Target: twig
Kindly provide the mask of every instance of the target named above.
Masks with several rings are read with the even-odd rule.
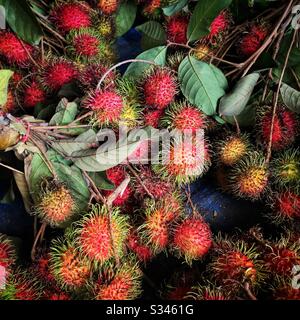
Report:
[[[94,182],[91,178],[86,171],[83,171],[83,174],[88,181],[92,187],[95,194],[96,197],[97,195],[98,201],[100,200],[103,204],[106,204],[107,200],[102,196],[98,188]]]
[[[127,167],[137,180],[144,189],[147,194],[153,199],[154,199],[154,197],[147,187],[145,185],[142,180],[138,175],[132,166],[129,164]]]
[[[127,176],[123,181],[115,190],[108,198],[107,200],[107,204],[108,206],[112,206],[113,203],[118,196],[123,193],[126,188],[128,185],[130,181],[130,177],[127,173]]]
[[[20,174],[24,175],[24,172],[22,172],[14,168],[4,164],[0,162],[0,166],[4,167],[10,170]]]
[[[236,126],[237,133],[239,136],[241,132],[239,124],[237,119],[236,116],[233,116]]]
[[[36,247],[39,240],[40,239],[42,239],[43,235],[45,232],[47,226],[48,225],[44,222],[41,226],[38,233],[37,234],[35,238],[31,252],[31,258],[34,262],[35,259]]]
[[[251,292],[249,283],[247,281],[244,286],[244,288],[251,300],[252,300],[256,301],[257,299],[253,293]]]

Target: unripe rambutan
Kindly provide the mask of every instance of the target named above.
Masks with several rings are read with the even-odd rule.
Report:
[[[130,250],[136,255],[139,260],[145,263],[149,261],[153,257],[153,253],[151,249],[148,245],[143,244],[137,231],[133,230],[131,230],[127,240],[127,245]]]
[[[231,24],[231,17],[228,11],[224,10],[215,18],[211,24],[210,29],[210,33],[207,37],[210,41],[213,44],[217,44],[217,42],[223,34],[227,32]]]
[[[98,0],[98,8],[106,15],[111,15],[115,13],[118,9],[119,4],[119,0]]]
[[[252,27],[251,25],[249,32],[242,37],[238,46],[238,52],[242,55],[246,57],[248,57],[255,53],[261,46],[263,43],[265,39],[268,34],[268,28],[264,25],[253,25]]]
[[[168,195],[172,190],[172,186],[170,182],[161,180],[149,167],[143,166],[138,173],[139,176],[144,185],[154,198],[158,200],[163,197]],[[141,199],[142,198],[146,197],[148,194],[145,189],[141,184],[139,181],[135,181],[135,193],[136,197]]]
[[[73,30],[78,30],[82,28],[86,28],[91,27],[92,23],[91,16],[91,10],[89,6],[88,6],[86,2],[78,1],[74,2],[60,3],[51,10],[49,17],[50,21],[59,29],[59,31],[65,34]]]
[[[144,122],[146,126],[151,126],[154,128],[159,128],[159,124],[161,119],[164,114],[164,110],[149,110],[144,113]]]
[[[173,237],[171,246],[173,251],[179,256],[184,258],[187,263],[191,265],[194,260],[198,260],[204,257],[207,253],[211,247],[212,243],[212,234],[210,228],[208,224],[204,222],[203,218],[199,214],[195,214],[192,216],[186,218],[175,226],[173,232]]]
[[[95,27],[97,31],[103,38],[108,39],[114,38],[115,34],[115,22],[113,17],[105,16],[99,16],[101,17],[97,17],[97,21],[95,23],[96,26]]]
[[[7,100],[5,104],[1,107],[1,110],[6,113],[13,113],[16,109],[17,105],[16,100],[14,93],[14,91],[10,89],[8,89],[7,96]]]
[[[204,284],[199,284],[196,286],[192,287],[191,291],[187,293],[186,297],[187,299],[200,300],[229,300],[230,298],[228,292],[226,292],[223,288],[219,286],[219,287],[212,283],[206,280]]]
[[[192,141],[176,142],[170,146],[170,150],[165,152],[163,155],[163,163],[158,165],[153,165],[153,170],[157,173],[164,179],[168,179],[170,178],[176,181],[177,184],[182,184],[189,183],[195,180],[205,173],[211,163],[209,151],[207,142],[201,137],[200,139],[197,138]]]
[[[121,165],[114,167],[106,171],[107,177],[115,186],[116,189],[125,179],[126,175],[125,167]],[[130,199],[133,193],[131,186],[128,185],[123,192],[119,195],[117,197],[113,202],[113,205],[118,206],[122,206],[127,203]],[[108,191],[104,191],[104,195],[107,197],[111,195],[114,191],[110,191],[106,190]]]
[[[14,64],[20,67],[28,67],[30,63],[30,56],[28,55],[33,55],[34,49],[30,44],[25,43],[20,39],[13,33],[8,31],[2,30],[0,33],[0,56],[3,56],[9,64]]]
[[[121,114],[120,119],[120,125],[122,125],[128,127],[129,129],[133,129],[137,127],[141,122],[141,112],[140,108],[134,105],[128,104],[125,97],[124,107]]]
[[[191,106],[188,102],[184,101],[178,103],[174,103],[166,110],[165,115],[161,122],[163,126],[167,127],[171,129],[176,129],[181,131],[188,130],[192,130],[193,133],[200,129],[204,129],[206,127],[205,116],[200,110],[193,106]]]
[[[291,191],[286,191],[282,192],[279,192],[272,197],[271,207],[273,211],[270,215],[271,217],[280,223],[288,219],[300,218],[300,195]]]
[[[91,89],[96,89],[97,86],[99,81],[104,74],[108,69],[108,66],[105,65],[101,63],[94,62],[84,66],[84,69],[80,71],[79,78],[79,82],[81,86],[82,86],[84,90]],[[113,71],[109,73],[109,74],[104,81],[104,87],[114,88],[115,86],[116,75]]]
[[[5,267],[5,276],[9,275],[11,271],[16,259],[16,255],[14,246],[12,242],[4,235],[0,233],[0,269]],[[3,279],[2,274],[0,274],[0,279],[0,284],[2,284],[1,279]],[[1,289],[2,285],[0,285]],[[1,273],[2,269],[0,272]]]
[[[42,74],[42,82],[47,89],[54,91],[59,90],[63,86],[75,80],[78,75],[78,72],[73,63],[62,58],[55,59],[51,59],[44,67]]]
[[[84,216],[80,221],[75,224],[76,229],[75,230],[78,248],[83,255],[84,255],[97,266],[98,264],[102,264],[116,257],[121,257],[123,254],[125,241],[128,235],[129,228],[126,215],[120,215],[120,210],[117,208],[113,208],[111,214],[106,206],[95,205],[90,214]]]
[[[186,44],[187,40],[187,29],[189,20],[187,16],[186,16],[176,15],[178,16],[173,16],[169,18],[165,26],[167,34],[167,39],[172,42],[182,44]]]
[[[124,106],[124,102],[122,97],[117,93],[113,90],[103,90],[97,91],[91,93],[89,97],[83,102],[83,106],[94,111],[96,120],[100,125],[104,125],[111,124],[115,123],[120,120],[121,113]]]
[[[248,198],[251,200],[255,200],[260,198],[267,188],[269,176],[269,172],[264,158],[260,153],[255,151],[250,153],[244,158],[237,163],[230,171],[228,176],[231,190],[239,197]]]
[[[46,94],[45,92],[38,83],[37,81],[33,80],[32,82],[28,84],[29,85],[25,87],[23,95],[24,101],[24,107],[29,108],[33,108],[39,103],[41,103],[45,101],[46,99]]]
[[[300,153],[299,149],[290,149],[285,151],[277,156],[275,156],[271,163],[271,169],[272,177],[276,185],[281,189],[285,189],[290,188],[296,190],[300,190]]]
[[[84,257],[78,252],[77,252],[75,244],[71,240],[66,238],[62,239],[59,238],[52,241],[50,252],[51,259],[50,264],[51,272],[54,276],[58,284],[63,288],[67,290],[77,291],[83,288],[87,283],[92,274],[90,265],[88,260]]]
[[[6,280],[5,285],[3,289],[0,288],[0,300],[19,300],[23,301],[26,300],[30,301],[35,300],[39,300],[43,291],[42,285],[38,281],[33,274],[18,268],[12,272]]]
[[[36,208],[36,214],[44,221],[52,226],[57,227],[65,227],[66,223],[70,222],[73,217],[76,210],[76,204],[72,194],[68,188],[64,185],[57,185],[54,183],[46,184],[46,185],[40,196],[39,201]]]
[[[211,53],[211,49],[207,45],[200,43],[195,47],[195,50],[193,52],[194,57],[198,59],[199,60],[206,60],[204,59],[209,58],[209,54]]]
[[[134,258],[130,256],[127,261],[123,262],[123,263],[119,268],[114,267],[112,271],[110,270],[107,273],[106,266],[102,271],[100,276],[95,286],[94,292],[96,300],[132,300],[136,299],[140,296],[141,292],[141,285],[142,273],[137,263]],[[107,269],[111,269],[110,266]]]
[[[272,133],[272,149],[276,151],[281,150],[287,147],[293,143],[298,132],[298,123],[296,117],[294,113],[288,110],[283,106],[279,106],[275,115]],[[263,110],[259,109],[258,116],[258,130],[259,138],[263,144],[267,147],[270,139],[271,127],[273,112],[272,107],[268,107]]]
[[[165,109],[169,104],[173,102],[174,99],[177,92],[177,85],[176,80],[172,73],[168,69],[164,68],[158,68],[151,71],[146,77],[143,83],[143,90],[145,102],[148,106],[158,109]]]
[[[249,136],[245,134],[240,135],[230,134],[225,140],[219,141],[218,140],[216,148],[217,150],[218,160],[223,164],[227,166],[232,166],[234,165],[244,157],[250,150],[250,145]]]
[[[224,239],[218,238],[214,246],[213,259],[209,266],[209,270],[211,270],[213,278],[215,279],[217,283],[223,286],[227,289],[228,286],[229,291],[235,291],[241,288],[242,284],[249,283],[250,287],[254,287],[262,281],[264,276],[262,269],[261,262],[258,258],[257,248],[253,245],[250,247],[244,241],[226,238]]]

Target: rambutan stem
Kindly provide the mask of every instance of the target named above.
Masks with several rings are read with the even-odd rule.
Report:
[[[90,185],[91,185],[94,192],[97,198],[97,202],[98,201],[100,200],[103,204],[105,204],[107,203],[107,199],[104,197],[102,195],[94,182],[91,178],[87,173],[86,171],[83,171],[83,174],[88,181]]]
[[[140,59],[129,59],[124,61],[123,61],[113,66],[105,72],[101,79],[100,80],[98,84],[96,89],[99,90],[101,87],[101,85],[105,79],[112,71],[121,66],[125,64],[132,63],[143,63],[150,64],[156,66],[158,64],[153,61],[146,60]]]
[[[131,165],[128,165],[128,168],[130,171],[138,181],[140,184],[144,189],[147,194],[153,199],[154,199],[154,197],[149,190],[145,185],[142,180],[138,175],[134,169]]]
[[[289,58],[291,52],[296,38],[297,30],[295,30],[293,34],[293,37],[286,56],[284,65],[282,69],[281,76],[280,76],[276,92],[274,99],[273,110],[271,125],[270,131],[270,135],[267,152],[266,161],[268,164],[270,160],[272,152],[272,145],[274,125],[275,118],[277,109],[280,91],[281,86],[283,79],[287,66]]]
[[[237,133],[239,136],[241,132],[238,121],[236,117],[237,116],[233,116],[236,126]]]
[[[251,292],[249,283],[247,283],[249,282],[245,283],[244,288],[248,295],[251,300],[257,300],[257,299],[253,293]]]
[[[40,238],[41,240],[45,232],[47,226],[48,225],[44,222],[41,226],[35,238],[31,252],[31,258],[34,262],[35,259],[36,247],[39,240]]]

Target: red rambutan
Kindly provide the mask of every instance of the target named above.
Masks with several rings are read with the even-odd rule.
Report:
[[[106,15],[110,15],[114,14],[117,10],[119,5],[119,0],[98,0],[98,8]]]
[[[154,256],[150,247],[142,243],[137,231],[132,230],[129,235],[128,239],[127,240],[127,245],[130,250],[135,253],[135,254],[139,260],[145,263],[149,261]]]
[[[144,97],[146,105],[158,109],[165,109],[174,99],[177,92],[177,84],[175,78],[169,70],[165,68],[158,69],[154,69],[145,79],[143,85]]]
[[[271,206],[273,210],[273,212],[272,217],[275,213],[276,218],[279,219],[279,223],[283,220],[288,219],[299,218],[300,216],[300,195],[291,191],[286,191],[284,192],[280,192],[276,194],[275,198],[273,198]]]
[[[34,80],[24,89],[24,106],[27,108],[33,108],[39,103],[41,103],[45,101],[46,99],[46,94],[45,92],[38,83]]]
[[[6,59],[9,64],[15,64],[21,67],[27,67],[30,63],[30,57],[33,53],[34,49],[31,45],[25,43],[17,37],[16,37],[14,33],[7,31],[0,31],[0,55]]]
[[[161,119],[164,114],[164,110],[149,110],[145,112],[144,117],[144,122],[146,126],[151,126],[154,128],[159,128],[159,124]]]
[[[14,246],[10,240],[4,235],[0,233],[0,267],[5,268],[5,272],[6,276],[8,275],[11,270],[13,265],[14,265],[16,258],[15,250]],[[2,279],[1,276],[0,279]]]
[[[52,9],[49,16],[50,21],[54,23],[61,33],[65,34],[73,30],[78,30],[78,29],[90,27],[92,24],[92,20],[90,14],[91,9],[86,2],[76,1],[72,2],[59,4]]]
[[[189,20],[187,16],[172,16],[167,22],[165,27],[167,32],[167,37],[169,41],[176,43],[182,44],[186,44],[187,40],[187,29]]]
[[[10,88],[7,93],[7,100],[5,104],[1,108],[2,111],[6,113],[13,113],[16,109],[17,103],[16,105],[16,100],[13,89],[12,91]]]
[[[188,264],[192,264],[192,261],[200,259],[208,252],[211,247],[212,243],[212,234],[210,228],[208,224],[204,222],[201,216],[197,214],[186,218],[175,226],[173,231],[172,248],[175,253],[179,256],[182,256]]]
[[[215,43],[221,35],[227,32],[229,28],[231,23],[231,19],[230,15],[228,11],[224,10],[215,18],[211,24],[210,29],[210,34],[208,35],[208,39],[213,43]]]

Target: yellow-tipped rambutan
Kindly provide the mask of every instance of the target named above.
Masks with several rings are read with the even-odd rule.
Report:
[[[118,8],[120,1],[118,0],[98,0],[98,5],[97,5],[100,10],[101,10],[103,14],[107,15],[111,15],[115,13],[118,9]]]
[[[230,300],[230,296],[228,292],[224,290],[222,286],[218,286],[206,280],[203,284],[198,284],[197,286],[193,286],[191,291],[187,293],[186,297],[187,299],[198,300]]]
[[[107,16],[97,16],[95,23],[95,28],[101,37],[105,38],[106,39],[110,39],[114,38],[116,30],[115,21],[113,17]]]
[[[258,152],[255,151],[250,153],[243,159],[238,162],[230,171],[228,176],[231,190],[238,196],[243,198],[247,198],[251,200],[257,200],[263,195],[267,188],[269,177],[269,172],[264,157]]]
[[[212,51],[209,46],[201,43],[199,43],[195,48],[193,52],[193,56],[197,59],[203,61],[209,60],[211,52]]]

